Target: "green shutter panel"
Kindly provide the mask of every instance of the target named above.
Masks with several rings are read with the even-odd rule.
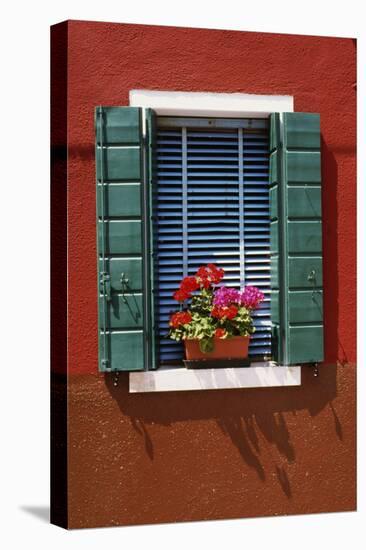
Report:
[[[270,190],[271,250],[271,298],[272,342],[274,358],[281,364],[297,364],[323,361],[323,301],[322,278],[322,243],[320,121],[319,115],[311,113],[273,113],[270,119]]]
[[[149,154],[145,146],[143,116],[143,109],[132,107],[98,107],[95,111],[96,141],[97,210],[99,317],[99,371],[137,371],[154,367],[151,352],[152,329],[151,324],[152,317],[150,291],[150,226],[149,203]]]

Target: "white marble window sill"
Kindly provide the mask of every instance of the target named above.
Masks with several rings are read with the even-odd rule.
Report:
[[[250,367],[238,368],[196,369],[191,369],[172,367],[164,367],[155,371],[137,372],[131,372],[129,376],[129,393],[176,391],[207,390],[224,389],[292,386],[301,386],[301,366],[279,366],[271,362],[255,362]]]

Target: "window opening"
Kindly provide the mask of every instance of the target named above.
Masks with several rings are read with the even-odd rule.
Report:
[[[178,307],[172,296],[183,276],[194,274],[200,265],[214,263],[225,269],[225,285],[239,288],[249,285],[258,286],[265,293],[265,300],[253,316],[256,330],[250,341],[249,355],[253,360],[267,358],[271,355],[270,282],[269,151],[268,119],[218,119],[158,117],[157,144],[157,183],[154,200],[156,271],[156,313],[158,320],[160,364],[180,364],[183,357],[183,346],[165,337],[168,330],[169,313]]]

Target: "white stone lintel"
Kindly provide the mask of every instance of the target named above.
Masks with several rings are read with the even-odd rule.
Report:
[[[274,112],[294,112],[294,97],[287,95],[277,95],[234,93],[167,91],[149,90],[130,90],[129,95],[130,106],[135,106],[154,109],[157,115],[165,116],[225,117],[230,118],[234,117],[265,118]]]

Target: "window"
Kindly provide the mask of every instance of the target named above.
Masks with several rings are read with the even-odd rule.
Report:
[[[253,317],[256,331],[251,340],[249,354],[253,360],[271,356],[270,283],[269,153],[268,119],[181,118],[157,117],[156,158],[157,164],[154,217],[156,221],[154,227],[157,276],[157,305],[155,313],[159,323],[159,339],[158,364],[175,364],[182,361],[183,351],[181,344],[165,338],[168,327],[169,312],[178,306],[171,297],[183,276],[193,275],[201,264],[215,263],[225,269],[225,284],[238,288],[248,285],[258,286],[266,295],[265,301]]]
[[[268,298],[256,319],[258,331],[249,350],[253,358],[271,353],[279,364],[287,365],[321,361],[323,355],[321,198],[319,115],[303,113],[274,113],[267,119],[186,119],[157,117],[153,110],[134,107],[98,107],[96,111],[96,145],[99,307],[99,367],[101,371],[157,369],[163,361],[181,360],[180,351],[161,339],[170,306],[170,294],[183,274],[195,270],[196,265],[210,259],[225,266],[232,285],[252,283],[262,287]]]

